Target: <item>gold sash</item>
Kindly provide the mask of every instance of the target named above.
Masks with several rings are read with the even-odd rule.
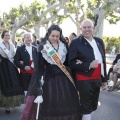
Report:
[[[76,89],[75,83],[74,85],[74,81],[70,74],[66,68],[62,63],[60,59],[58,54],[57,53],[52,47],[47,44],[46,45],[45,43],[44,48],[48,54],[49,54],[52,59],[56,64],[65,74],[67,76],[74,86]]]

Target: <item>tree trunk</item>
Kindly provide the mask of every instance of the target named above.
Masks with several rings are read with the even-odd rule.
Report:
[[[96,36],[102,38],[103,36],[103,25],[106,11],[102,8],[101,9],[97,9],[98,18],[96,27],[95,28],[94,36]]]
[[[77,36],[81,35],[80,34],[80,23],[78,23],[77,25],[76,23],[77,32]]]
[[[39,38],[40,40],[40,24],[35,24],[34,26],[35,34],[38,40]]]
[[[100,29],[96,29],[98,30],[94,33],[96,33],[95,36],[101,38],[103,37],[103,27],[104,19],[100,19],[99,24],[98,22],[99,26],[98,24],[99,28]]]
[[[15,41],[16,33],[18,29],[14,27],[13,26],[12,33],[11,40],[13,43],[14,45],[15,43]]]

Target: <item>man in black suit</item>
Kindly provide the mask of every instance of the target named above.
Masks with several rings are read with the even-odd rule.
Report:
[[[33,56],[37,55],[37,48],[31,45],[32,41],[32,37],[30,33],[26,33],[25,35],[24,33],[24,44],[17,49],[14,59],[14,63],[20,70],[20,75],[21,81],[25,94],[26,95],[28,88],[31,78],[32,74],[34,71],[34,62],[36,58],[36,57]]]
[[[78,37],[73,40],[72,41],[69,48],[69,57],[68,55],[69,64],[73,72],[73,75],[75,78],[76,85],[80,95],[80,107],[82,118],[82,120],[91,120],[91,115],[92,117],[93,113],[97,108],[101,83],[101,80],[103,85],[106,85],[106,78],[105,80],[106,75],[105,52],[104,44],[101,38],[93,37],[94,26],[92,21],[88,19],[87,19],[83,21],[81,25],[81,30],[82,34]]]

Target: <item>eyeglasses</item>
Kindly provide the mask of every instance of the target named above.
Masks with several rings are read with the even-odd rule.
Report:
[[[7,36],[11,36],[9,35],[4,35]]]

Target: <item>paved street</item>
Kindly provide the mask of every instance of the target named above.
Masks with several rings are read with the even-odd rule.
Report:
[[[101,105],[99,106],[95,114],[94,115],[92,120],[120,120],[120,111],[119,113],[120,109],[120,93],[116,92],[118,91],[110,92],[106,91],[102,91],[100,95],[100,96],[99,100]]]
[[[120,109],[120,93],[116,92],[118,91],[110,92],[106,91],[102,91],[100,95],[100,100],[99,98],[100,105],[97,110],[93,116],[93,119],[91,120],[120,120],[120,111],[119,113]],[[24,106],[25,105],[21,105],[21,107],[20,108],[16,108],[12,109],[10,114],[6,114],[4,111],[4,109],[0,109],[0,120],[20,120],[20,118],[21,112]]]
[[[93,119],[91,120],[120,120],[120,92],[115,91],[111,92],[106,91],[102,91],[100,95],[100,99],[99,100],[100,104],[96,112],[93,116]],[[0,109],[0,120],[20,120],[20,116],[23,108],[24,106],[24,104],[19,107],[12,109],[11,108],[11,112],[10,114],[6,114],[4,110],[5,109]],[[112,60],[110,61],[114,60],[115,55],[114,57],[107,56],[108,60]],[[107,65],[107,69],[109,69],[110,65]]]
[[[17,107],[13,109],[11,109],[11,113],[10,114],[6,114],[4,109],[0,109],[0,120],[20,120],[20,117],[22,110],[24,106],[24,105],[19,106],[21,107]]]

